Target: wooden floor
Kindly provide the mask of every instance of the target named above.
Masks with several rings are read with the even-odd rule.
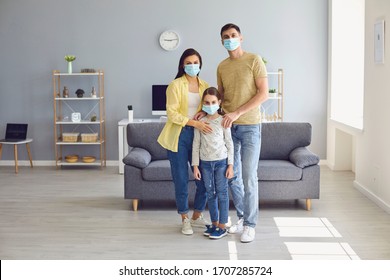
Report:
[[[117,168],[109,167],[102,169],[73,169],[65,168],[58,170],[52,167],[21,167],[18,174],[14,174],[14,168],[1,166],[0,174],[0,259],[116,259],[186,259],[190,260],[217,259],[265,259],[269,260],[302,259],[390,259],[390,216],[355,189],[353,185],[354,174],[350,172],[333,172],[325,167],[321,167],[321,200],[312,200],[312,211],[304,211],[304,201],[281,201],[273,202],[261,201],[256,238],[253,243],[245,244],[240,243],[238,235],[230,235],[220,240],[210,240],[204,237],[201,229],[196,229],[193,236],[185,236],[180,233],[180,220],[173,203],[141,203],[137,213],[130,210],[131,201],[123,200],[123,175],[117,175]],[[230,215],[235,222],[235,211],[231,209]]]

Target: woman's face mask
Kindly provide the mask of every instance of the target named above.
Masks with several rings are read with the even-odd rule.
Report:
[[[193,77],[197,76],[200,71],[200,65],[198,64],[188,64],[184,66],[184,69],[185,73],[192,77]]]

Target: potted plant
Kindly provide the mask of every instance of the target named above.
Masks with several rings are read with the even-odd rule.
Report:
[[[67,55],[63,58],[68,62],[68,74],[72,74],[72,61],[73,61],[77,58],[73,55]]]
[[[272,97],[276,97],[277,95],[277,90],[273,88],[269,89],[269,96]]]

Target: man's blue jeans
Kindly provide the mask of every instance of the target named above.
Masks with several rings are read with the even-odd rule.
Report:
[[[226,178],[227,162],[227,158],[222,160],[210,161],[201,161],[199,166],[201,173],[202,179],[204,183],[207,193],[207,199],[210,216],[212,222],[218,222],[222,224],[226,224],[228,220],[229,203],[228,186],[228,179]]]
[[[257,125],[232,125],[231,132],[234,145],[234,177],[229,181],[229,185],[235,207],[239,218],[244,218],[244,225],[252,227],[255,227],[257,223],[259,203],[258,192],[258,178],[257,173],[261,147],[261,124]]]
[[[179,214],[185,214],[189,212],[188,193],[188,183],[189,179],[188,164],[189,162],[191,166],[192,156],[192,146],[194,131],[194,127],[184,126],[179,138],[178,148],[177,152],[168,151],[168,157],[171,167],[171,172],[175,188],[175,194],[177,209]],[[206,191],[202,180],[196,180],[195,182],[197,187],[196,190],[194,202],[194,210],[200,212],[205,210],[207,200]]]

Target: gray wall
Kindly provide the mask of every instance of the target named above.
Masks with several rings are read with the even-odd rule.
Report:
[[[54,160],[52,86],[51,71],[55,69],[66,72],[66,63],[63,58],[65,54],[75,54],[77,58],[73,65],[73,70],[78,72],[82,68],[100,68],[105,70],[105,83],[107,126],[107,160],[117,160],[117,122],[127,116],[126,104],[133,104],[135,117],[151,118],[151,84],[169,83],[175,76],[180,55],[186,48],[193,47],[201,53],[204,61],[201,77],[214,86],[216,81],[215,72],[217,65],[227,54],[220,42],[219,32],[222,25],[230,21],[240,25],[244,38],[243,48],[247,51],[258,53],[268,59],[268,70],[285,69],[285,121],[307,121],[313,124],[313,142],[310,148],[324,159],[326,155],[327,53],[327,0],[250,0],[242,1],[230,0],[212,1],[206,0],[190,1],[168,0],[163,1],[143,0],[116,0],[112,1],[96,0],[0,0],[0,135],[4,134],[6,122],[29,122],[29,137],[34,138],[32,152],[34,160]],[[163,51],[158,44],[159,33],[167,29],[175,29],[180,33],[182,41],[178,50],[171,52]],[[8,149],[3,152],[3,159],[13,159],[12,153]],[[20,153],[22,160],[25,153]]]

